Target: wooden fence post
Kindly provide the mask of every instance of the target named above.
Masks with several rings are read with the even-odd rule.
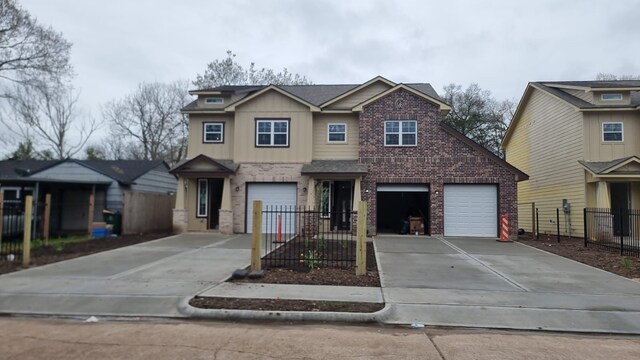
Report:
[[[4,195],[1,191],[0,194],[0,246],[2,243],[3,230],[4,212]]]
[[[94,202],[95,198],[93,193],[91,193],[89,199],[89,207],[87,216],[88,220],[88,237],[92,237],[92,228],[94,220]]]
[[[50,226],[50,222],[51,200],[51,194],[47,193],[45,197],[44,217],[43,222],[43,228],[44,246],[48,246]]]
[[[357,237],[356,260],[356,276],[366,275],[366,257],[367,253],[366,248],[367,244],[366,243],[367,215],[367,203],[364,201],[359,201],[358,208]]]
[[[25,201],[25,209],[23,218],[24,220],[24,226],[23,247],[22,251],[23,257],[22,266],[27,267],[30,262],[31,238],[33,211],[33,198],[31,195],[27,195]]]
[[[251,260],[251,271],[257,271],[261,270],[261,250],[262,228],[262,201],[256,199],[253,203],[253,214],[252,237]]]

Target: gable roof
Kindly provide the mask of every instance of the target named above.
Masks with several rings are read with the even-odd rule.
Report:
[[[354,87],[347,91],[342,93],[339,95],[329,99],[321,104],[321,107],[326,107],[359,91],[377,82],[382,82],[392,87],[396,85],[396,84],[385,78],[381,76],[377,76],[372,79],[360,85]]]
[[[564,87],[571,88],[571,87],[584,89],[588,91],[603,91],[611,89],[612,90],[640,90],[640,80],[607,80],[603,81],[546,81],[542,83],[552,86]]]
[[[631,163],[636,163],[634,164],[640,165],[640,158],[636,156],[630,156],[626,157],[604,162],[600,162],[578,161],[584,168],[595,175],[601,175],[614,174],[619,169]],[[640,174],[640,172],[634,171],[630,173],[635,173]],[[627,171],[622,173],[628,174],[630,172]]]
[[[269,91],[275,91],[296,101],[304,105],[309,106],[311,111],[318,111],[321,109],[319,107],[279,87],[275,85],[269,85],[231,104],[224,108],[225,111],[235,111],[236,107],[253,99]]]
[[[397,84],[397,85],[368,99],[352,108],[351,110],[357,112],[362,111],[365,106],[387,95],[399,90],[405,90],[438,105],[441,111],[447,111],[451,109],[449,105],[443,101],[438,97],[434,97],[428,94],[429,89],[435,94],[435,90],[428,84],[414,84],[410,85],[406,84]],[[421,88],[426,91],[419,90]]]
[[[151,161],[149,160],[81,160],[67,159],[65,160],[10,160],[0,161],[0,180],[25,180],[34,175],[63,163],[68,162],[73,162],[90,169],[117,181],[122,184],[128,185],[132,184],[139,177],[163,164],[168,170],[168,166],[164,161],[160,160]]]
[[[235,173],[239,165],[230,160],[222,159],[215,159],[200,153],[199,155],[191,159],[186,159],[181,161],[168,171],[173,174],[180,173],[213,173],[230,174]],[[203,161],[218,168],[216,169],[189,169],[189,165],[199,162],[199,161]]]
[[[368,165],[360,163],[358,160],[314,160],[310,163],[302,166],[301,174],[305,175],[324,174],[342,175],[365,174],[368,172]]]
[[[477,143],[454,128],[444,122],[440,122],[440,126],[447,132],[474,149],[482,153],[495,163],[503,167],[516,175],[517,181],[521,181],[528,180],[529,176],[525,173],[515,167],[499,157],[489,150]]]

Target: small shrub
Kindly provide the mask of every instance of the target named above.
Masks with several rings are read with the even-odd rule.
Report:
[[[628,269],[631,268],[632,264],[632,261],[630,259],[626,258],[625,257],[622,261],[624,267]]]

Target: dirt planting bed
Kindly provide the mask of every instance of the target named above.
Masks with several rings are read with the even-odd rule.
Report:
[[[275,311],[303,311],[326,312],[372,313],[384,308],[384,303],[378,303],[343,302],[331,301],[318,301],[296,300],[272,299],[222,298],[218,297],[196,297],[190,300],[190,305],[194,307],[206,309],[235,309],[252,310]]]

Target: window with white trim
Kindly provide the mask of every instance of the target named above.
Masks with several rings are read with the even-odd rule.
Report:
[[[328,126],[327,141],[331,143],[346,143],[346,127],[347,127],[345,123],[329,123]]]
[[[220,143],[224,142],[224,123],[220,122],[204,122],[203,125],[203,142],[208,143]]]
[[[197,217],[207,217],[208,213],[208,179],[198,179],[197,200]]]
[[[619,101],[623,100],[623,95],[619,93],[609,93],[607,94],[601,94],[601,101]]]
[[[623,135],[623,122],[603,122],[602,125],[602,140],[605,142],[622,142],[624,138]]]
[[[384,136],[385,146],[416,146],[417,142],[417,121],[408,121],[394,120],[392,121],[385,121],[384,126]]]
[[[261,147],[287,147],[289,144],[289,120],[283,119],[275,119],[271,120],[256,120],[256,146]]]
[[[205,104],[212,105],[216,105],[223,104],[224,102],[224,98],[220,97],[208,97],[206,98],[205,99]]]

